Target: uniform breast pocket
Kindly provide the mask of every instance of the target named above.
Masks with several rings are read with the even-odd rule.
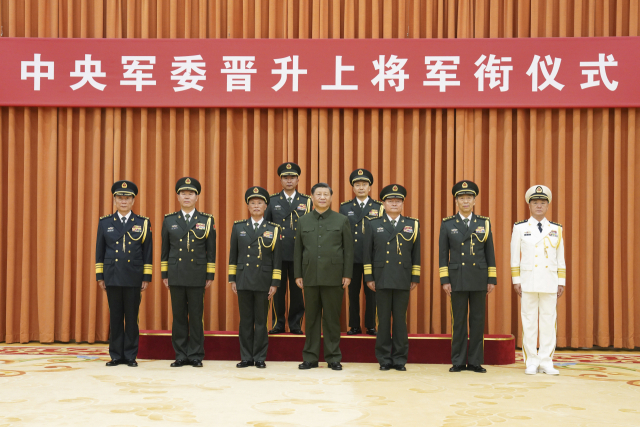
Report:
[[[329,226],[331,227],[327,227],[327,231],[331,233],[336,232],[340,232],[341,230],[342,229],[334,226]]]

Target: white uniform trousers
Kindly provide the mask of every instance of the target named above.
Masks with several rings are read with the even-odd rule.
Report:
[[[556,347],[557,293],[522,292],[521,303],[521,314],[523,329],[523,353],[526,367],[543,365],[552,366],[552,358]],[[538,336],[539,331],[540,348],[537,350]]]

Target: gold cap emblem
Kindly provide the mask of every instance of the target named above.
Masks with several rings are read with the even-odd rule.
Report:
[[[286,167],[286,169],[291,169],[292,168],[291,164],[287,164]]]
[[[467,182],[463,182],[462,184],[462,188],[468,188],[468,186]]]
[[[123,182],[122,184],[122,188],[127,188],[127,183]]]
[[[393,191],[398,191],[398,189],[397,185],[394,185],[392,188]]]
[[[259,191],[257,187],[256,187],[252,190],[254,191],[252,192],[257,194]]]
[[[363,171],[362,170],[358,170],[358,175],[363,175]]]
[[[186,178],[185,182],[186,184],[190,184],[191,182],[190,178]]]
[[[542,193],[543,190],[541,186],[539,186],[536,188],[536,192],[538,193]]]

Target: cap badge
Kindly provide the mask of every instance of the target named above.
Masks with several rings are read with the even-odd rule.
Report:
[[[543,191],[541,186],[539,186],[536,188],[536,192],[538,193],[542,193]]]
[[[190,178],[186,178],[185,183],[187,184],[191,184],[191,182]]]
[[[462,188],[468,188],[468,184],[467,182],[463,182],[462,184]]]
[[[122,184],[122,188],[127,188],[127,183],[123,182]]]
[[[398,189],[397,185],[394,185],[392,188],[393,191],[398,191]]]
[[[291,169],[292,168],[291,164],[288,163],[286,166],[286,169]]]
[[[363,171],[362,170],[358,170],[358,175],[362,176],[363,175]]]
[[[254,191],[252,192],[257,194],[259,191],[257,187],[256,187],[252,190]]]

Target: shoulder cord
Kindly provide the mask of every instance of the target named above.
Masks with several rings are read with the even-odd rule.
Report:
[[[133,238],[130,233],[131,232],[127,232],[127,233],[132,241],[137,241],[141,239],[143,244],[145,240],[147,232],[147,227],[148,221],[145,219],[142,232],[141,235],[137,238]],[[126,250],[125,243],[126,236],[123,236],[123,251],[125,251]]]
[[[418,224],[416,220],[413,234],[408,238],[407,238],[403,235],[399,233],[396,235],[396,239],[397,253],[400,255],[402,255],[400,248],[399,238],[401,237],[406,241],[413,241],[414,243],[417,237],[418,228]]]
[[[268,246],[265,244],[262,236],[258,237],[259,247],[259,252],[258,259],[262,259],[262,254],[261,247],[264,246],[265,248],[269,248],[273,251],[277,240],[278,232],[278,228],[276,227],[274,231],[274,235],[272,239],[272,243]]]
[[[548,250],[547,241],[548,241],[550,246],[557,250],[559,247],[561,242],[562,236],[562,227],[559,227],[559,232],[558,241],[556,245],[554,246],[551,242],[550,237],[549,239],[548,235],[543,239],[544,245],[545,257],[548,258],[547,248]]]
[[[211,218],[209,217],[207,221],[207,223],[205,231],[201,237],[200,236],[199,238],[193,229],[190,230],[194,237],[200,240],[207,238],[209,234],[211,222]],[[191,250],[190,249],[190,241],[188,236],[187,238],[187,251]]]
[[[483,243],[487,240],[489,233],[490,229],[490,225],[489,220],[485,220],[485,228],[486,226],[485,234],[483,238],[484,239],[480,239],[476,233],[471,234],[471,254],[475,256],[475,252],[473,250],[473,246],[475,245],[473,242],[473,236],[475,236],[479,243]]]

